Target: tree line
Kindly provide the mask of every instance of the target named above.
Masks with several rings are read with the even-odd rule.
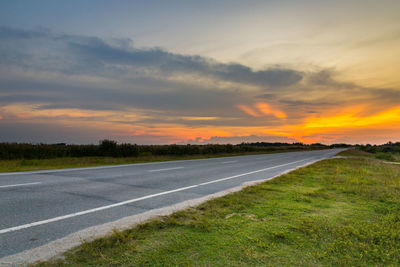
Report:
[[[394,153],[400,153],[400,142],[387,142],[389,143],[378,145],[370,145],[372,144],[363,145],[359,146],[360,149],[366,152],[373,153],[389,153],[387,152]]]
[[[0,143],[0,160],[27,159],[44,159],[66,157],[88,157],[97,156],[120,157],[156,156],[167,155],[177,156],[190,155],[228,154],[231,153],[256,152],[302,151],[303,150],[311,150],[350,146],[345,144],[337,144],[329,146],[317,143],[313,144],[293,143],[269,143],[265,142],[249,143],[244,143],[235,145],[229,144],[181,145],[171,144],[173,145],[141,145],[125,143],[118,144],[115,140],[100,140],[99,145],[77,145],[61,143],[57,144],[41,144],[19,143]]]

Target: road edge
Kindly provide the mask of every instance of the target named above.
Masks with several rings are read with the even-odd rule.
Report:
[[[122,218],[115,221],[87,228],[71,234],[62,238],[53,241],[42,246],[4,257],[0,259],[0,266],[22,266],[63,256],[63,253],[71,249],[80,245],[85,242],[89,242],[95,239],[109,235],[115,230],[122,231],[133,227],[137,225],[158,217],[171,215],[174,212],[197,206],[209,200],[224,196],[231,193],[237,192],[247,187],[256,185],[275,178],[293,171],[313,164],[320,161],[332,158],[333,157],[327,157],[329,158],[318,159],[287,170],[269,178],[258,180],[245,182],[239,186],[235,187],[212,194],[198,198],[184,201],[173,205]]]

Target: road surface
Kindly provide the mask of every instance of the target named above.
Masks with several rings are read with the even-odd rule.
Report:
[[[0,173],[0,258],[34,248],[63,237],[86,228],[114,221],[124,217],[142,213],[153,209],[172,205],[190,199],[194,199],[238,186],[245,182],[265,179],[273,177],[290,169],[333,156],[343,149],[331,149],[318,151],[296,152],[229,157],[179,161],[162,162],[56,170],[13,173]]]

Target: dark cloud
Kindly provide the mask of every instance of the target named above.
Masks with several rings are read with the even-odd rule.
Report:
[[[271,94],[265,93],[267,94],[263,94],[255,96],[255,98],[264,99],[275,99],[276,97],[276,95],[275,94]]]
[[[280,100],[280,102],[290,106],[298,107],[299,106],[322,106],[327,107],[325,106],[337,105],[341,103],[337,102],[332,102],[324,101],[321,99],[310,101],[292,100],[288,100],[282,99],[284,100]]]
[[[118,75],[127,71],[132,71],[131,67],[136,68],[153,70],[166,75],[173,73],[196,74],[202,76],[213,77],[221,80],[246,84],[253,84],[272,87],[287,86],[297,83],[302,79],[302,73],[294,70],[288,69],[273,68],[259,71],[255,71],[244,65],[232,63],[228,64],[220,63],[204,57],[175,54],[165,51],[160,48],[140,49],[129,46],[130,41],[126,39],[108,41],[95,37],[89,37],[63,34],[59,35],[43,30],[30,31],[1,27],[0,32],[0,40],[10,45],[0,46],[0,50],[8,47],[7,51],[1,51],[0,55],[3,60],[7,59],[8,64],[12,63],[22,65],[21,58],[23,58],[26,66],[42,69],[57,70],[65,74],[75,74],[79,73]],[[40,43],[43,47],[34,47]]]
[[[349,82],[340,82],[334,79],[335,72],[331,69],[323,69],[323,70],[313,73],[309,75],[307,80],[309,85],[321,86],[333,88],[338,89],[354,89],[361,88],[361,87],[353,83]]]
[[[167,74],[174,73],[194,73],[199,75],[210,76],[226,81],[248,84],[254,84],[268,86],[288,86],[299,82],[302,78],[301,73],[297,71],[288,69],[270,69],[259,71],[254,71],[249,67],[239,64],[222,64],[210,59],[199,56],[192,56],[175,54],[163,50],[159,48],[145,49],[141,49],[113,46],[102,40],[92,37],[89,41],[77,43],[72,41],[68,43],[70,49],[88,61],[100,64],[112,64],[125,65],[139,67],[146,67],[160,71]]]
[[[37,103],[42,105],[41,109],[52,108],[77,108],[95,110],[125,110],[131,108],[137,108],[145,110],[157,110],[165,112],[169,114],[174,113],[182,115],[190,115],[207,116],[241,114],[235,107],[236,103],[243,101],[244,97],[237,93],[230,91],[217,90],[200,88],[194,85],[190,86],[173,82],[153,80],[152,79],[133,81],[131,86],[125,88],[124,85],[119,85],[123,88],[118,88],[100,84],[90,85],[60,79],[56,81],[50,81],[46,82],[31,80],[20,81],[16,80],[0,80],[0,86],[2,93],[0,96],[0,105],[23,102],[33,104]]]

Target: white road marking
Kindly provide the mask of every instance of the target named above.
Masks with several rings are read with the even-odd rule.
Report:
[[[177,192],[206,185],[223,181],[251,174],[262,172],[268,170],[285,166],[296,163],[312,159],[305,159],[296,161],[274,166],[236,175],[215,180],[194,185],[175,189],[145,196],[116,203],[92,209],[82,211],[48,219],[27,224],[17,226],[0,230],[0,234],[2,234],[19,230],[41,225],[66,219],[95,212],[112,208],[124,205],[143,200],[159,196]]]
[[[27,186],[32,185],[41,184],[41,182],[32,182],[32,183],[16,184],[10,185],[6,185],[0,186],[0,188],[8,188],[12,187]]]
[[[200,186],[215,183],[231,179],[243,176],[260,172],[265,171],[267,170],[276,168],[285,166],[296,163],[304,161],[309,159],[302,159],[304,160],[300,160],[288,163],[275,166],[262,169],[237,175],[228,177],[215,180],[199,184],[197,185]]]
[[[182,169],[185,167],[174,167],[172,168],[157,169],[155,170],[148,170],[148,172],[158,172],[171,170]]]
[[[223,162],[220,164],[225,164],[238,162],[236,161],[225,161],[227,162]]]

